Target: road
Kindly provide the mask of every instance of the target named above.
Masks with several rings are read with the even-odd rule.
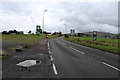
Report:
[[[118,74],[120,71],[120,69],[118,67],[118,56],[111,53],[102,51],[97,49],[95,49],[88,47],[73,43],[66,41],[65,42],[61,36],[60,38],[58,38],[52,39],[48,41],[48,51],[50,55],[50,58],[52,62],[53,71],[54,71],[55,78],[118,78]]]
[[[95,49],[77,44],[66,41],[61,37],[60,38],[48,39],[42,40],[38,43],[33,45],[25,49],[24,47],[22,52],[16,52],[8,49],[12,46],[18,45],[22,45],[23,44],[9,43],[3,43],[2,48],[3,46],[3,49],[8,51],[10,54],[10,56],[6,58],[2,59],[2,77],[5,78],[61,78],[59,79],[64,78],[118,78],[118,74],[120,71],[118,64],[118,56],[111,53],[102,51],[97,49]],[[19,63],[26,60],[35,60],[40,61],[42,62],[28,68],[24,68],[17,65],[15,65]]]

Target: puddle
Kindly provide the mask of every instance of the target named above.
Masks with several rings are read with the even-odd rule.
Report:
[[[33,60],[26,60],[22,62],[18,62],[20,63],[16,64],[17,66],[26,67],[30,67],[36,65],[38,62],[39,61]],[[40,60],[39,62],[40,63]]]

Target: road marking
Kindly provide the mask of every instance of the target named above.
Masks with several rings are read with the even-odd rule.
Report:
[[[94,57],[89,57],[92,58]]]
[[[58,74],[57,71],[55,64],[52,64],[55,76],[56,75]]]
[[[49,50],[50,48],[49,42],[48,41],[48,45],[47,43],[48,47]]]
[[[72,49],[82,54],[86,54],[74,48],[70,47]]]
[[[50,58],[52,62],[53,60],[53,58],[50,54]]]
[[[56,75],[58,74],[57,71],[55,64],[53,63],[52,65],[55,76]],[[52,52],[49,50],[50,58],[52,62],[53,60],[53,58],[51,54]],[[50,50],[50,46],[48,41],[47,47],[48,45],[48,50],[49,48]]]
[[[49,51],[49,55],[50,54],[53,52]]]
[[[120,71],[120,69],[117,68],[107,63],[103,62],[102,63],[118,71]]]

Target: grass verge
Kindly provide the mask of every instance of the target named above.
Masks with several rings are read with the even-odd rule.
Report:
[[[0,56],[0,58],[5,58],[9,56],[9,53],[5,51],[2,51],[1,49],[0,53],[1,51]]]
[[[34,43],[32,44],[39,42],[37,41],[45,39],[45,35],[35,36],[37,35],[31,35],[26,34],[22,35],[0,35],[3,37],[0,37],[1,38],[3,39],[0,41],[5,42],[10,42],[23,43],[27,43],[25,44],[29,43],[28,44]],[[58,36],[53,35],[49,35],[49,39],[53,38],[57,38]]]
[[[74,37],[72,36],[68,38],[64,38],[64,40],[65,40],[79,44],[87,46],[94,48],[100,49],[101,50],[106,51],[117,54],[119,53],[118,40],[119,39],[109,39],[101,38],[97,38],[97,41],[93,41],[91,37]]]

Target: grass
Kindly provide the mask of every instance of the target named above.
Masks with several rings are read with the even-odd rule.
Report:
[[[1,51],[2,51],[0,54],[0,58],[5,58],[9,56],[8,52],[0,50]]]
[[[117,54],[119,53],[118,44],[119,40],[117,39],[111,39],[101,38],[97,38],[97,41],[93,41],[92,37],[76,37],[72,36],[68,38],[63,39],[65,40],[80,44],[91,47],[99,49],[106,51],[107,51]]]
[[[2,42],[11,42],[22,43],[26,43],[31,44],[32,43],[36,43],[40,40],[41,40],[45,39],[45,35],[35,36],[37,35],[31,35],[26,34],[22,35],[0,35],[0,38],[2,38]],[[49,35],[50,40],[51,38],[55,38],[59,36]]]
[[[32,45],[31,44],[39,43],[37,42],[46,38],[45,35],[41,35],[39,36],[26,34],[22,35],[16,34],[18,35],[11,35],[5,34],[7,35],[3,34],[5,35],[0,35],[0,42],[13,42],[22,44],[24,45],[20,45],[24,48],[28,48]],[[6,51],[5,50],[3,55],[2,53],[0,56],[0,58],[7,58],[5,57],[9,56],[8,52]],[[13,46],[12,46],[7,49],[14,51],[16,50],[16,47],[17,45]],[[54,35],[49,35],[49,38],[48,39],[59,37]],[[1,48],[1,50],[2,50],[2,49]]]
[[[42,35],[39,37],[35,35],[29,35],[25,34],[27,35],[2,35],[2,42],[10,42],[23,43],[34,43],[38,42],[38,40],[44,39],[44,36]]]

